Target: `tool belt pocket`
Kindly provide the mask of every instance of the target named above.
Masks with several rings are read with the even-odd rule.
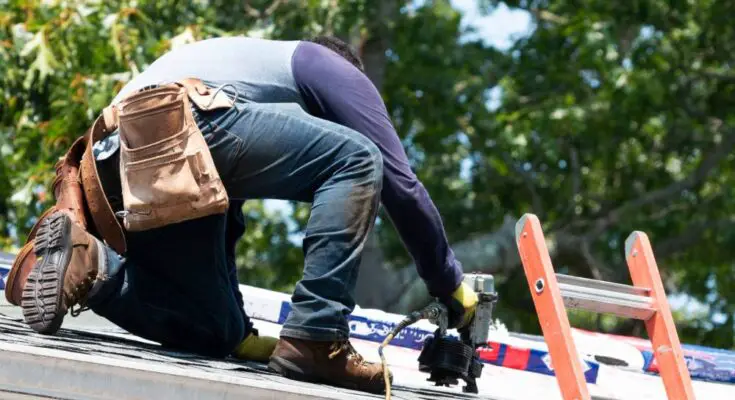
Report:
[[[215,214],[225,213],[228,206],[228,196],[215,166],[207,144],[193,118],[187,90],[176,85],[168,85],[139,92],[125,99],[119,106],[120,160],[120,173],[122,189],[124,226],[129,231],[141,231]]]

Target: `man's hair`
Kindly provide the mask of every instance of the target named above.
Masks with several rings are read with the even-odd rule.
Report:
[[[355,50],[348,44],[336,37],[332,36],[317,36],[310,39],[308,41],[324,46],[338,54],[347,60],[360,70],[364,72],[364,67],[362,61]]]

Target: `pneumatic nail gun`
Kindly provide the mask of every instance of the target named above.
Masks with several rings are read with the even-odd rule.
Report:
[[[419,311],[415,311],[408,316],[389,334],[379,348],[379,353],[383,362],[384,370],[387,377],[387,368],[382,350],[400,330],[422,319],[427,319],[437,327],[434,335],[426,340],[418,359],[420,372],[429,373],[428,381],[434,382],[436,386],[450,386],[458,384],[459,379],[464,380],[466,384],[462,390],[467,393],[478,393],[476,379],[481,376],[483,365],[476,351],[477,347],[486,346],[494,307],[498,297],[494,289],[494,280],[492,275],[482,274],[466,274],[463,281],[474,289],[478,296],[478,302],[473,319],[469,325],[459,330],[459,339],[447,334],[449,311],[443,303],[436,301]],[[390,386],[386,390],[386,398],[390,398]]]

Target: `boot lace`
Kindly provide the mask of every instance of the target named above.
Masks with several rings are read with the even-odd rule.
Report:
[[[73,317],[77,317],[82,313],[89,310],[91,308],[85,304],[84,306],[76,306],[78,307],[72,306],[70,310],[70,315]]]
[[[361,365],[367,364],[364,358],[357,352],[349,341],[348,339],[344,341],[336,342],[331,346],[330,351],[331,351],[328,357],[330,360],[334,358],[343,353],[346,353],[346,358],[349,360]]]
[[[88,275],[80,284],[76,285],[73,289],[69,300],[73,304],[70,308],[70,315],[73,317],[78,317],[82,313],[89,310],[90,308],[87,304],[87,296],[90,288],[93,283],[93,279]],[[86,293],[83,297],[79,295],[82,292]]]

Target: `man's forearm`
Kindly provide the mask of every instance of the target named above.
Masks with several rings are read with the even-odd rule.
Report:
[[[381,199],[385,208],[407,249],[414,259],[419,276],[425,281],[431,295],[439,297],[447,296],[460,284],[462,277],[461,265],[456,258],[448,242],[441,217],[425,188],[413,173],[408,173],[394,170],[390,163],[384,161],[384,177],[383,190]]]

